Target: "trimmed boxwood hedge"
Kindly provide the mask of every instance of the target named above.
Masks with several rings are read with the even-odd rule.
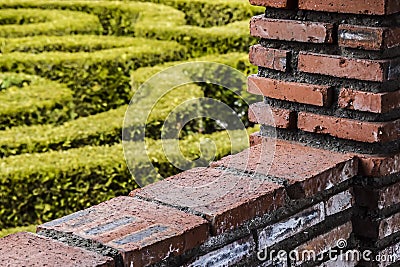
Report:
[[[73,90],[76,107],[75,112],[80,116],[91,114],[117,107],[128,102],[131,96],[130,80],[129,76],[132,71],[140,67],[152,65],[166,61],[179,60],[185,58],[186,49],[174,42],[169,42],[136,38],[129,41],[132,46],[126,47],[109,49],[97,51],[91,53],[83,52],[72,53],[62,52],[49,52],[37,54],[23,53],[19,52],[3,54],[0,58],[0,72],[18,72],[22,71],[29,74],[34,74],[66,84],[69,88]]]
[[[36,154],[27,154],[4,158],[0,163],[0,206],[8,208],[0,210],[0,228],[13,227],[20,225],[39,223],[57,218],[117,196],[127,194],[136,187],[136,182],[128,170],[122,150],[122,146],[118,144],[113,146],[99,146],[95,147],[89,146],[70,150]],[[129,163],[137,177],[144,181],[150,182],[160,179],[160,175],[167,177],[174,174],[177,170],[170,164],[163,153],[161,140],[148,141],[147,148],[148,157],[142,153],[143,149],[143,143],[135,143],[125,144],[125,148],[129,146],[129,153],[136,153],[128,158],[136,159]],[[188,139],[181,141],[182,154],[189,159],[196,159],[200,157],[199,144],[200,139],[212,139],[216,148],[215,155],[216,159],[232,152],[236,152],[248,146],[248,140],[240,140],[244,143],[236,143],[233,151],[226,131],[214,133],[210,135],[193,135]],[[236,136],[244,132],[234,131],[229,133]],[[249,129],[250,133],[256,129]]]
[[[225,25],[233,22],[245,20],[257,14],[260,14],[264,12],[264,8],[249,5],[248,2],[241,0],[232,0],[228,1],[224,0],[134,0],[138,1],[158,3],[174,7],[175,8],[184,12],[187,25],[188,24],[203,27],[208,27]]]
[[[24,126],[16,127],[0,132],[0,157],[22,154],[23,153],[46,152],[52,150],[62,150],[79,147],[87,145],[102,145],[115,143],[121,141],[121,133],[123,126],[123,121],[127,108],[127,104],[116,109],[90,116],[77,119],[56,127],[52,125],[40,125],[28,127]],[[174,91],[158,102],[158,106],[151,112],[151,116],[147,119],[146,132],[147,137],[155,139],[159,138],[160,129],[166,117],[174,107],[169,103],[181,103],[185,100],[204,96],[205,89],[195,85],[189,85]],[[248,55],[239,53],[232,53],[224,55],[202,57],[194,60],[203,61],[217,62],[228,65],[240,70],[245,73],[253,73],[255,67],[248,62]],[[157,66],[140,68],[132,73],[133,88],[137,88],[153,75],[167,68],[184,62],[169,62]],[[135,136],[141,133],[144,125],[139,125],[140,120],[140,116],[147,116],[148,110],[141,110],[142,106],[137,106],[137,111],[136,124],[134,119],[130,128],[131,138],[135,141]],[[255,97],[242,90],[242,97],[248,102],[256,102]],[[213,97],[213,95],[220,95],[222,91],[218,87],[215,90],[207,93],[206,97]],[[242,107],[244,114],[248,108],[244,106]],[[239,97],[231,95],[235,101]],[[147,101],[152,100],[148,97]],[[227,97],[226,91],[224,96]],[[197,125],[190,125],[194,127]]]
[[[0,53],[24,52],[37,54],[47,52],[67,52],[71,53],[82,52],[93,52],[106,49],[130,47],[139,45],[147,40],[129,37],[115,36],[105,36],[97,35],[99,36],[87,35],[70,35],[66,36],[38,36],[15,38],[0,38]]]
[[[15,73],[0,73],[0,130],[4,130],[5,128],[20,125],[30,125],[46,123],[56,123],[68,120],[73,117],[72,92],[64,85],[35,76]]]
[[[231,19],[232,23],[223,26],[214,19],[215,23],[205,23],[214,27],[205,28],[196,26],[186,25],[186,18],[192,15],[185,16],[185,13],[168,6],[158,5],[151,3],[132,2],[100,1],[93,2],[87,1],[60,1],[56,2],[52,1],[36,0],[5,0],[0,3],[0,7],[7,8],[34,8],[36,7],[50,9],[66,9],[85,12],[97,15],[99,18],[104,30],[103,34],[122,35],[128,35],[138,37],[143,37],[169,41],[176,41],[188,48],[188,52],[192,57],[196,57],[209,53],[224,53],[238,51],[242,52],[247,51],[249,45],[255,41],[248,35],[248,19],[245,20],[247,12],[236,17],[240,20],[243,16],[243,21],[236,21],[236,19]],[[219,6],[214,4],[214,8],[227,6],[218,1]],[[233,10],[238,9],[238,2],[235,1]],[[228,9],[226,16],[230,17],[232,15]],[[208,4],[210,10],[213,5],[209,0]],[[197,16],[199,20],[203,16]],[[184,9],[188,12],[189,9]]]
[[[97,34],[103,32],[102,27],[97,16],[80,12],[76,12],[64,10],[56,10],[24,9],[0,9],[0,37],[22,37],[38,35],[56,35],[79,34]]]

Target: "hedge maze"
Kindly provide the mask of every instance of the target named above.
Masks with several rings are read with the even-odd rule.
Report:
[[[246,1],[196,0],[108,1],[95,1],[5,0],[0,3],[0,229],[41,223],[93,205],[119,195],[127,195],[136,185],[135,178],[150,182],[177,173],[177,169],[173,167],[160,149],[160,131],[162,123],[178,104],[191,99],[202,97],[218,98],[242,113],[247,109],[234,94],[223,94],[220,88],[197,84],[184,85],[164,96],[157,104],[146,122],[147,151],[157,172],[138,154],[131,166],[136,168],[137,177],[132,177],[126,165],[121,144],[123,131],[128,134],[130,145],[136,151],[136,136],[142,128],[141,121],[133,119],[124,127],[123,122],[128,103],[137,88],[155,73],[185,61],[214,61],[234,67],[245,73],[257,71],[247,62],[247,53],[251,40],[248,35],[248,18],[263,11],[249,6]],[[198,159],[200,154],[199,144],[202,139],[210,137],[218,147],[214,154],[218,158],[232,151],[226,131],[217,131],[213,124],[206,121],[202,131],[197,122],[190,123],[183,129],[181,144],[183,154],[189,159]],[[138,117],[145,116],[148,111],[138,106],[136,112]]]

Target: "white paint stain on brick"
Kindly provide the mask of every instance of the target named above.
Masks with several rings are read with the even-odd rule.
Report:
[[[342,32],[340,35],[341,38],[344,39],[348,40],[365,41],[374,41],[372,40],[371,40],[371,36],[369,35],[358,33]]]
[[[264,262],[257,266],[258,267],[289,267],[289,265],[287,257],[285,258],[278,258],[274,260],[269,260]]]
[[[330,216],[337,213],[347,210],[347,209],[351,208],[354,202],[354,198],[350,190],[349,190],[342,192],[333,196],[326,201],[325,206],[326,216]]]
[[[255,243],[252,237],[248,237],[227,245],[217,250],[211,252],[205,255],[198,257],[195,261],[191,263],[188,267],[196,267],[200,266],[215,267],[220,267],[231,266],[237,263],[243,259],[251,255],[252,251],[254,253]]]
[[[345,259],[341,259],[339,256],[337,260],[331,260],[320,265],[317,267],[355,267],[358,263],[358,261],[346,261]]]
[[[385,267],[390,265],[394,263],[394,262],[398,262],[400,259],[400,242],[398,243],[388,247],[380,252],[379,255],[380,259],[381,259],[378,266],[381,267]]]
[[[318,204],[297,214],[294,215],[287,219],[268,226],[259,232],[259,239],[258,244],[260,249],[263,249],[269,247],[302,231],[323,221],[325,218],[324,204],[322,202]]]
[[[379,232],[379,239],[384,238],[389,236],[400,231],[400,213],[397,213],[381,221],[383,222],[380,223]]]

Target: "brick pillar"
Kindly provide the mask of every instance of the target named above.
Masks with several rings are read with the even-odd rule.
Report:
[[[248,80],[248,92],[264,95],[264,102],[252,105],[249,115],[251,121],[261,124],[261,131],[252,137],[253,144],[259,144],[263,138],[272,137],[276,134],[278,138],[325,150],[356,154],[360,163],[359,175],[354,179],[354,189],[356,201],[353,217],[353,230],[361,250],[369,249],[378,254],[400,256],[400,153],[399,139],[400,135],[400,94],[399,85],[400,63],[400,30],[399,21],[400,1],[396,0],[349,1],[341,0],[302,0],[296,1],[250,0],[250,4],[267,7],[265,14],[253,17],[250,24],[251,35],[260,38],[259,44],[250,48],[250,62],[259,67],[258,74],[250,76]],[[386,266],[390,263],[360,261],[360,266]],[[274,120],[267,118],[266,105],[270,105]]]

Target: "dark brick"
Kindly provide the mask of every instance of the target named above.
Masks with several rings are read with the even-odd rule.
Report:
[[[77,216],[71,216],[42,225],[38,227],[38,232],[45,230],[52,232],[60,232],[71,235],[116,249],[122,256],[125,266],[130,266],[132,261],[134,266],[146,266],[149,264],[154,263],[170,255],[179,255],[190,249],[194,248],[203,242],[208,238],[208,223],[200,217],[185,213],[175,209],[144,201],[128,197],[118,197],[85,210]]]

